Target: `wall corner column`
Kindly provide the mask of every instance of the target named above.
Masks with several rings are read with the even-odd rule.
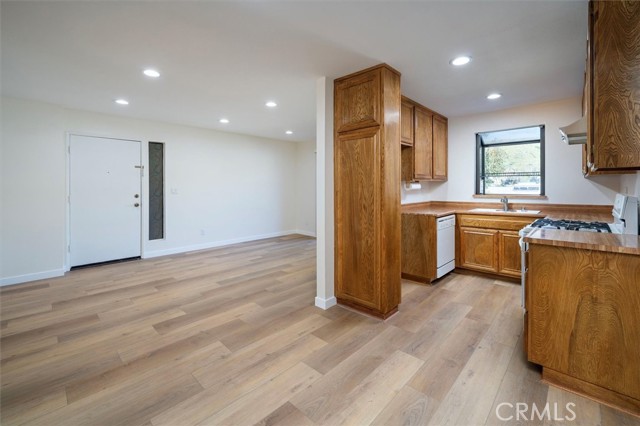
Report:
[[[316,194],[317,222],[316,226],[317,240],[316,262],[317,270],[317,292],[314,305],[322,309],[327,309],[337,304],[334,291],[334,190],[333,157],[333,79],[325,76],[318,79],[316,83]]]

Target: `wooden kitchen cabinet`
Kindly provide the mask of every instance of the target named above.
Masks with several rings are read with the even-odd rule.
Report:
[[[456,267],[495,274],[507,277],[517,278],[521,277],[521,252],[518,231],[536,219],[536,217],[528,216],[500,216],[482,215],[460,214],[457,221],[458,229],[458,234],[456,250]]]
[[[613,173],[640,169],[640,113],[638,109],[640,102],[640,15],[640,1],[590,1],[589,6],[589,34],[583,103],[587,119],[587,142],[583,148],[583,173],[587,176],[592,174]]]
[[[542,378],[551,383],[640,415],[640,309],[640,287],[637,280],[640,275],[640,256],[636,255],[530,243],[528,255],[528,271],[526,284],[527,326],[526,344],[529,361],[543,366]]]
[[[460,245],[460,267],[475,270],[492,273],[498,273],[498,230],[460,227],[459,237]]]
[[[402,277],[416,281],[428,283],[436,279],[437,271],[437,231],[436,216],[432,215],[416,214],[403,213],[402,216],[402,239],[401,265]]]
[[[415,128],[414,133],[415,137],[413,150],[414,154],[413,165],[414,163],[414,180],[429,180],[433,178],[433,113],[423,108],[417,107],[414,112],[414,116]]]
[[[400,246],[401,230],[400,199],[400,74],[385,64],[334,80],[334,113],[335,245],[335,292],[338,302],[385,319],[396,311],[400,302]]]
[[[403,142],[401,155],[402,167],[402,180],[406,182],[419,180],[446,181],[448,170],[448,146],[448,119],[407,98],[403,98],[404,104],[413,106],[411,108],[407,107],[402,109],[402,123],[413,123],[412,142],[408,143]]]
[[[519,241],[520,238],[518,232],[512,231],[499,231],[498,236],[498,273],[502,275],[506,275],[518,278],[521,276],[521,251]]]
[[[433,115],[433,168],[432,179],[437,180],[446,181],[448,176],[448,119],[438,115]]]
[[[413,146],[414,142],[414,105],[411,101],[404,97],[402,97],[401,106],[401,145]]]

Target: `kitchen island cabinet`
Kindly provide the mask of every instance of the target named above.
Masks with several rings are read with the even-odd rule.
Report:
[[[616,243],[616,236],[605,235],[585,236],[572,236],[570,231],[557,231],[541,230],[524,239],[529,243],[526,283],[526,303],[527,314],[524,339],[529,361],[541,365],[543,369],[542,378],[547,382],[636,414],[640,415],[640,305],[640,253],[637,236],[621,236]]]

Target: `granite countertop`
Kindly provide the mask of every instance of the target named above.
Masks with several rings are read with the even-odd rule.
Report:
[[[591,250],[610,252],[628,254],[640,256],[640,237],[636,235],[624,234],[603,233],[581,232],[550,229],[535,229],[524,238],[525,242],[536,244]]]

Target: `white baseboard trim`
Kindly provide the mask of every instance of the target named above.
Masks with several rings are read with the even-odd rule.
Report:
[[[295,233],[298,234],[310,237],[316,238],[316,234],[317,233],[308,231],[300,230],[296,230]]]
[[[4,286],[45,279],[63,276],[65,271],[62,269],[56,269],[54,270],[45,271],[34,273],[21,275],[9,277],[5,277],[0,280],[0,286]]]
[[[181,253],[220,247],[246,242],[295,234],[299,234],[315,238],[316,235],[305,231],[295,230],[284,231],[250,236],[226,240],[205,243],[160,250],[145,251],[141,258],[151,258]],[[64,268],[9,277],[0,278],[0,286],[10,285],[62,276],[69,271],[69,267]]]
[[[232,239],[227,240],[215,241],[205,243],[166,249],[145,251],[142,258],[151,258],[188,252],[221,247],[240,243],[289,235],[299,233],[295,230],[286,231],[264,234],[256,235]]]
[[[320,308],[324,310],[326,310],[337,304],[337,301],[335,297],[330,297],[332,298],[324,299],[319,297],[315,297],[315,306]]]

